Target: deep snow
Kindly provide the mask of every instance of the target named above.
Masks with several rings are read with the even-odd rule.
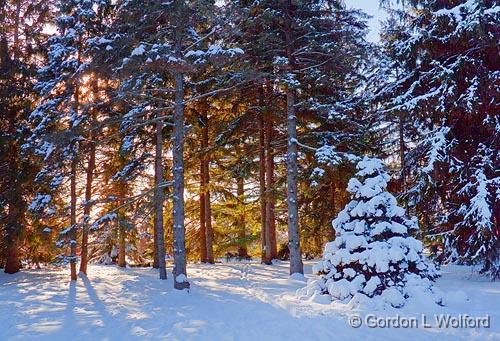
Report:
[[[432,340],[481,339],[500,340],[500,283],[490,281],[472,274],[470,268],[455,266],[444,267],[437,285],[446,295],[449,304],[445,307],[410,302],[402,309],[393,308],[384,311],[354,310],[342,303],[319,303],[299,300],[294,292],[306,283],[298,276],[288,279],[288,264],[280,262],[270,267],[256,263],[230,263],[211,265],[189,264],[188,275],[192,284],[190,293],[174,291],[171,272],[168,281],[159,281],[155,270],[140,268],[121,269],[114,266],[90,266],[88,279],[80,277],[76,283],[68,283],[68,271],[40,270],[28,270],[14,275],[0,274],[0,340],[23,340],[36,339],[59,340],[115,340],[144,339],[187,340],[339,340],[344,339],[399,340],[405,339]],[[478,317],[489,314],[491,327],[478,329],[418,329],[351,327],[346,320],[353,314],[361,314],[362,318],[371,313],[381,316],[412,316],[420,318],[422,313],[427,314],[429,322],[434,320],[433,314],[442,313],[454,315],[465,314]],[[306,277],[310,277],[312,262],[306,262]]]

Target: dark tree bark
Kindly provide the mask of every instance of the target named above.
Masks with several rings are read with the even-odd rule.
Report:
[[[404,114],[400,112],[399,117],[399,151],[401,163],[400,167],[401,179],[401,192],[404,193],[406,192],[406,174],[405,167],[406,169],[405,162],[405,152],[404,131]]]
[[[288,214],[288,236],[289,240],[288,245],[290,253],[290,274],[299,273],[303,274],[303,266],[300,245],[300,236],[298,222],[298,207],[297,184],[298,169],[297,168],[297,135],[295,109],[295,96],[293,91],[289,90],[287,92],[287,122],[288,140],[287,163],[287,192]]]
[[[77,173],[79,158],[79,152],[80,150],[78,141],[72,141],[75,145],[75,152],[71,161],[70,180],[70,222],[71,226],[69,234],[70,244],[70,272],[71,280],[77,280],[76,263],[77,258],[76,254],[77,248],[77,195],[76,191]],[[80,111],[80,82],[77,78],[75,86],[75,99],[72,105],[73,110],[77,113]],[[78,47],[77,56],[78,65],[81,65],[81,61],[82,45],[80,40]]]
[[[266,218],[265,222],[266,238],[266,263],[270,263],[273,259],[277,258],[277,252],[276,237],[274,217],[274,155],[272,146],[273,132],[273,124],[271,114],[267,111],[265,118],[265,138],[266,160]]]
[[[87,165],[86,174],[86,180],[85,199],[83,215],[82,237],[81,252],[80,270],[83,274],[87,275],[88,254],[88,243],[89,225],[90,215],[92,204],[91,202],[92,198],[92,187],[95,167],[96,145],[95,147],[94,135],[91,133],[89,141],[89,157]]]
[[[22,197],[22,189],[17,177],[19,168],[19,164],[18,160],[19,154],[18,148],[16,143],[11,143],[8,149],[9,159],[8,165],[9,169],[8,174],[10,186],[5,197],[8,203],[8,207],[5,242],[6,242],[6,255],[5,273],[12,274],[18,272],[21,268],[21,263],[19,259],[18,248],[20,234],[22,227],[22,222],[26,208],[26,204]],[[15,134],[15,113],[12,113],[9,117],[9,134]]]
[[[158,208],[157,205],[156,201],[154,202],[155,212],[155,217],[153,225],[153,262],[152,267],[155,269],[159,269],[158,251],[157,228],[158,222],[156,218],[156,212]],[[156,160],[155,161],[155,185],[156,187],[158,181],[157,176]],[[155,132],[154,139],[154,143],[156,147],[157,139],[157,135]],[[162,211],[162,215],[163,213],[163,205],[161,209]],[[155,196],[156,194],[156,189],[155,191]],[[156,149],[155,152],[156,153]],[[156,155],[155,156],[156,159]]]
[[[293,89],[288,88],[286,92],[287,114],[287,160],[286,164],[287,172],[287,193],[288,215],[288,245],[290,253],[290,274],[299,273],[303,274],[303,267],[300,243],[300,235],[298,221],[298,203],[297,182],[298,174],[297,155],[298,151],[297,128],[297,120],[295,106],[295,98],[296,94]],[[289,61],[291,70],[294,68],[293,41],[291,35],[292,23],[294,16],[292,10],[293,6],[291,0],[288,0],[287,7],[287,12],[285,22],[285,40],[287,57]]]
[[[117,263],[119,267],[126,267],[126,229],[122,222],[119,222],[119,245],[118,250],[119,250]]]
[[[76,186],[77,166],[78,162],[77,155],[74,155],[73,159],[71,163],[70,184],[70,222],[71,226],[69,234],[70,250],[70,272],[71,280],[77,281],[76,262],[76,250],[77,246],[76,235],[77,229],[76,208],[77,199]]]
[[[266,257],[266,185],[266,164],[265,141],[265,133],[264,110],[264,92],[262,86],[259,89],[259,106],[261,111],[258,113],[259,147],[259,179],[260,197],[261,231],[260,238],[261,236],[261,262],[265,264],[269,263]]]
[[[205,185],[206,181],[205,176],[205,160],[203,155],[200,161],[200,198],[199,202],[200,208],[200,224],[198,236],[199,240],[199,245],[200,261],[203,263],[207,263],[208,259],[207,258],[206,228],[205,200]],[[202,145],[202,149],[206,147]]]
[[[268,187],[270,188],[269,192],[270,194],[269,205],[270,219],[269,217],[270,225],[271,237],[270,241],[271,249],[271,255],[272,259],[277,259],[278,257],[277,243],[276,234],[276,229],[275,206],[276,202],[274,186],[274,171],[275,167],[274,156],[274,151],[270,143],[269,148],[268,159],[269,157],[268,164],[270,169],[270,173],[269,180],[270,183]],[[269,116],[270,124],[270,142],[272,142],[274,138],[272,120]],[[266,215],[267,218],[267,212]]]
[[[173,123],[173,218],[173,246],[174,266],[173,270],[174,280],[174,288],[180,290],[189,289],[190,285],[187,278],[186,263],[185,232],[185,216],[184,193],[185,180],[184,175],[184,147],[185,107],[184,98],[185,94],[184,83],[184,74],[179,70],[173,70],[173,75],[175,87],[175,105]],[[184,8],[185,4],[183,1],[175,1],[175,9],[178,22],[174,32],[175,38],[175,43],[174,50],[177,58],[181,58],[183,49],[182,46],[184,24],[182,20],[185,14]]]
[[[162,133],[163,129],[163,121],[158,120],[156,124],[156,142],[155,165],[155,193],[154,197],[155,205],[155,213],[156,239],[157,243],[155,252],[157,255],[160,280],[167,279],[165,256],[164,230],[163,223],[163,208],[164,200],[163,177],[163,158],[162,154],[163,148],[163,137]],[[120,239],[123,234],[124,233],[120,233]]]
[[[209,130],[208,113],[204,109],[203,117],[205,124],[203,131],[202,138],[203,142],[202,143],[205,147],[206,151],[204,154],[204,172],[205,184],[204,188],[205,200],[205,234],[206,244],[207,262],[214,265],[213,244],[213,238],[212,219],[211,210],[210,187],[210,155],[208,151],[209,143]]]
[[[336,177],[332,176],[331,181],[331,190],[330,188],[331,194],[331,198],[332,212],[332,216],[335,217],[337,216],[337,208],[336,185],[335,178]],[[332,228],[328,228],[329,233],[328,237],[331,242],[335,239],[335,230]]]
[[[13,55],[13,59],[16,60],[18,56],[19,52],[19,31],[20,23],[21,15],[20,17],[21,7],[21,0],[17,0],[16,3],[16,12],[15,19],[14,36]]]
[[[9,274],[13,274],[17,272],[21,269],[21,264],[18,252],[20,231],[22,227],[21,222],[23,218],[23,212],[26,205],[20,194],[21,190],[19,187],[18,182],[15,178],[15,174],[14,170],[11,174],[11,178],[13,189],[11,194],[7,198],[9,201],[8,208],[6,232],[5,240],[6,244],[6,262],[4,272]],[[17,164],[15,154],[11,154],[11,158],[10,165],[12,170],[17,169]],[[13,147],[11,149],[13,150],[18,149]]]
[[[8,245],[7,244],[6,255],[6,262],[4,272],[8,274],[13,274],[19,272],[21,268],[21,263],[19,259],[17,250],[18,246],[17,243],[17,239],[10,237],[10,240],[7,241]]]
[[[175,72],[174,76],[175,82],[175,106],[173,136],[173,233],[174,245],[173,249],[174,253],[174,288],[181,290],[189,288],[190,284],[187,280],[186,265],[185,232],[185,228],[184,221],[185,217],[184,200],[184,161],[183,157],[184,151],[184,90],[183,75],[179,72]],[[180,32],[177,32],[178,40],[178,51],[180,51]]]
[[[238,202],[241,207],[240,215],[238,221],[238,237],[240,241],[238,247],[238,256],[243,258],[244,257],[248,257],[248,252],[246,244],[246,232],[245,209],[245,198],[244,177],[238,177],[237,182],[237,190]]]
[[[157,251],[158,249],[157,232],[156,223],[157,225],[156,218],[155,219],[153,226],[153,262],[152,267],[156,269],[157,269],[159,268],[158,253]]]

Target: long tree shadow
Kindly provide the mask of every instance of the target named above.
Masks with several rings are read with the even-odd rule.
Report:
[[[123,338],[128,339],[134,336],[130,334],[130,328],[125,323],[108,312],[106,305],[99,297],[92,284],[86,275],[80,273],[80,277],[83,283],[89,298],[97,315],[99,315],[100,319],[93,321],[99,323],[93,323],[100,329],[94,329],[94,332],[98,331],[102,332],[100,336],[101,338],[111,337],[111,339]]]
[[[90,281],[86,275],[80,274],[80,277],[84,285],[87,292],[88,296],[96,310],[98,314],[102,315],[100,316],[105,320],[112,319],[112,317],[108,312],[106,308],[106,306],[99,298],[95,290]]]
[[[77,330],[75,311],[76,303],[76,299],[77,285],[76,281],[70,281],[68,293],[66,301],[66,307],[64,313],[64,319],[62,322],[62,328],[56,333],[64,337],[71,335]]]

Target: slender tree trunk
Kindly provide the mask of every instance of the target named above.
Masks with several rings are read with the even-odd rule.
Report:
[[[336,206],[337,208],[336,191],[336,185],[334,177],[332,177],[331,184],[331,197],[332,213],[333,217],[337,217],[337,211]],[[333,241],[335,238],[335,230],[332,228],[329,229],[329,234],[328,236],[330,241]]]
[[[26,204],[22,198],[22,189],[19,182],[18,175],[19,166],[18,161],[19,154],[17,144],[13,142],[8,145],[10,187],[7,191],[7,195],[4,196],[8,202],[8,207],[5,242],[6,242],[6,256],[5,273],[12,274],[17,272],[21,269],[21,264],[18,253],[19,239],[22,227],[22,222],[26,205]],[[11,114],[9,122],[9,132],[10,136],[14,136],[16,128],[15,125],[15,114]]]
[[[266,238],[266,263],[270,263],[277,256],[276,233],[272,230],[275,226],[274,221],[274,178],[274,156],[272,148],[273,128],[272,118],[269,112],[267,113],[265,119],[265,138],[266,160],[266,220],[265,224]]]
[[[20,207],[18,204],[22,205],[22,199],[18,196],[20,189],[15,189],[15,193],[8,197],[9,203],[5,240],[6,244],[6,262],[4,272],[10,274],[17,273],[21,268],[21,263],[19,259],[18,249],[19,245],[19,238],[21,227],[22,212]]]
[[[92,188],[95,168],[96,148],[95,134],[91,130],[88,136],[89,152],[89,158],[87,164],[86,175],[85,198],[83,213],[82,236],[80,268],[80,272],[87,275],[88,257],[88,240],[90,216],[92,205]],[[98,96],[98,86],[97,79],[94,79],[92,85],[94,94]],[[91,124],[94,125],[96,121],[94,112],[91,115]]]
[[[293,90],[287,90],[287,123],[288,139],[287,162],[287,192],[288,214],[288,231],[290,258],[290,274],[299,273],[303,274],[303,266],[300,245],[300,238],[298,222],[298,206],[297,183],[298,170],[297,167],[297,133],[295,107],[295,96]]]
[[[154,201],[155,211],[155,215],[153,227],[153,263],[152,267],[155,269],[159,269],[158,246],[158,224],[163,222],[158,219],[157,218],[158,214],[164,215],[163,214],[163,205],[161,208],[159,207],[157,202],[157,198],[155,197],[155,202]],[[155,159],[155,186],[157,186],[158,179],[156,178],[158,177],[156,165],[158,161]],[[156,132],[155,134],[155,147],[157,142],[156,139]],[[158,213],[158,208],[159,209],[161,209],[161,213]],[[154,195],[156,196],[156,193],[157,189],[155,189],[155,193]],[[157,155],[154,157],[157,158]]]
[[[290,253],[290,274],[299,273],[303,274],[303,267],[300,243],[300,234],[298,222],[298,201],[297,184],[298,172],[297,157],[298,151],[297,128],[297,120],[295,108],[295,90],[288,88],[286,93],[287,109],[287,132],[288,136],[287,151],[287,160],[286,164],[287,172],[287,193],[288,215],[288,245]],[[287,56],[292,70],[295,63],[292,48],[292,41],[291,37],[292,23],[294,16],[292,9],[292,1],[288,0],[288,6],[286,22],[285,38]]]
[[[276,198],[275,200],[274,179],[274,171],[275,167],[274,158],[274,152],[270,144],[269,155],[269,160],[268,162],[270,170],[270,186],[269,184],[270,192],[269,190],[270,196],[269,203],[270,219],[269,217],[270,225],[271,237],[270,241],[271,249],[271,253],[272,259],[277,259],[278,255],[277,245],[276,230],[275,208]],[[270,141],[273,141],[273,136],[272,121],[271,122]],[[267,219],[267,212],[266,217]]]
[[[75,142],[75,152],[71,161],[70,182],[70,221],[71,227],[69,235],[70,243],[70,266],[71,280],[77,280],[76,265],[77,255],[76,257],[77,245],[77,195],[76,190],[77,174],[77,170],[79,158],[79,141]],[[72,106],[74,111],[78,113],[80,109],[80,81],[78,78],[75,85],[74,102]],[[78,65],[81,65],[81,60],[82,46],[81,41],[79,41],[77,55],[77,61]]]
[[[153,263],[152,267],[155,269],[159,269],[158,248],[158,223],[161,222],[157,218],[157,210],[159,209],[161,210],[161,214],[163,217],[163,205],[160,207],[158,207],[155,197],[155,215],[153,227]],[[162,162],[162,160],[157,160],[158,156],[159,156],[156,150],[155,151],[155,187],[157,184],[159,175],[163,179],[163,174],[157,174],[158,169],[156,168],[157,162]],[[155,133],[154,142],[156,147],[157,143],[157,133]],[[155,194],[156,196],[156,189]]]
[[[126,229],[122,222],[119,222],[119,248],[118,259],[117,263],[119,267],[126,267]]]
[[[156,124],[156,144],[155,167],[155,221],[156,231],[157,249],[155,250],[157,254],[159,269],[159,275],[162,280],[167,278],[165,258],[165,248],[164,237],[163,216],[164,193],[163,184],[163,159],[162,155],[163,143],[163,137],[162,133],[163,129],[163,121],[158,120]]]
[[[205,176],[205,158],[203,154],[200,163],[200,199],[199,203],[200,207],[200,225],[198,239],[199,237],[199,245],[200,261],[203,263],[207,263],[208,259],[207,258],[207,253],[206,230],[206,225],[205,202],[205,185],[206,181]],[[206,148],[203,144],[203,138],[202,140],[202,149]]]
[[[185,216],[184,193],[185,180],[184,175],[184,123],[185,117],[184,90],[184,76],[178,69],[173,72],[175,88],[175,106],[173,122],[173,208],[173,245],[174,265],[173,269],[174,281],[174,288],[180,290],[189,289],[190,285],[187,278],[186,263],[185,230]],[[182,44],[184,24],[183,19],[185,12],[185,5],[184,1],[174,1],[177,24],[175,31],[175,46],[174,50],[177,57],[182,57]]]
[[[71,163],[70,184],[70,221],[71,227],[69,235],[70,249],[70,270],[71,280],[77,280],[76,263],[76,253],[77,243],[76,239],[77,231],[76,208],[77,201],[76,184],[77,166],[78,162],[77,155],[74,155]]]
[[[91,202],[92,198],[92,189],[93,179],[95,167],[95,160],[96,148],[93,134],[91,133],[90,137],[89,146],[89,157],[87,165],[86,176],[86,182],[85,197],[83,222],[82,231],[81,257],[80,266],[80,270],[83,274],[87,275],[88,254],[88,241],[89,227],[90,215],[92,204]]]
[[[126,267],[126,243],[127,229],[125,224],[126,222],[126,209],[122,207],[118,211],[118,217],[117,221],[118,225],[118,258],[117,263],[119,267]],[[118,185],[117,190],[119,197],[119,203],[121,204],[125,203],[125,199],[127,190],[127,184],[125,181],[121,181],[116,185]],[[120,157],[124,162],[125,160],[121,156]]]
[[[211,209],[210,186],[210,155],[207,150],[204,157],[204,164],[205,172],[204,170],[205,180],[205,207],[206,223],[205,227],[206,239],[207,263],[214,264],[213,245],[213,237],[212,220]],[[205,126],[203,130],[203,143],[208,150],[209,142],[209,136],[208,115],[205,110],[203,114],[204,116]]]
[[[184,149],[184,92],[183,75],[179,72],[175,72],[174,76],[175,80],[175,106],[173,136],[173,213],[174,263],[174,288],[181,290],[190,286],[187,280],[186,265],[185,230],[184,219],[185,219],[184,196],[184,161],[183,157]],[[180,51],[180,47],[177,47],[178,51]],[[181,34],[178,31],[177,35]]]
[[[18,247],[17,239],[11,238],[11,239],[8,243],[6,251],[6,262],[4,272],[8,274],[13,274],[19,272],[21,267],[21,263],[19,260],[17,249]]]
[[[20,231],[22,227],[21,222],[23,213],[21,207],[25,205],[20,194],[20,189],[17,183],[16,179],[12,179],[14,188],[13,194],[8,196],[9,204],[7,219],[6,234],[5,240],[6,242],[6,262],[4,272],[9,274],[13,274],[17,272],[21,269],[21,263],[19,259],[18,248]],[[12,178],[15,178],[16,173],[12,172]]]
[[[157,253],[158,248],[157,233],[157,227],[156,212],[155,214],[155,218],[153,226],[153,263],[152,267],[156,269],[160,268],[159,267],[158,252]]]
[[[20,18],[21,4],[21,0],[17,0],[16,3],[16,10],[15,21],[14,34],[13,55],[13,59],[16,60],[18,56],[19,52],[19,30],[20,22],[21,16]]]
[[[262,85],[259,89],[259,104],[261,112],[260,111],[258,120],[259,130],[259,177],[260,197],[261,231],[261,262],[268,264],[266,256],[266,185],[266,172],[265,137],[264,110],[264,97]]]
[[[237,180],[237,189],[238,203],[241,207],[240,213],[238,221],[238,237],[240,241],[238,245],[238,256],[243,258],[248,256],[248,252],[246,244],[246,232],[245,209],[245,198],[244,179],[241,175]]]
[[[401,176],[401,185],[402,193],[406,193],[406,188],[405,157],[405,152],[404,131],[404,114],[400,112],[399,117],[399,150],[401,166],[400,170]]]
[[[205,203],[206,225],[206,236],[207,262],[211,264],[215,263],[214,259],[213,248],[213,232],[212,225],[211,202],[211,198],[209,186],[209,164],[208,160],[205,164],[206,170],[206,180],[207,178],[206,186],[207,188],[205,196]]]

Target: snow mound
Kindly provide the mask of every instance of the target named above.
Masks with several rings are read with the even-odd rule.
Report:
[[[293,273],[293,274],[289,276],[289,280],[296,281],[306,282],[307,280],[305,276],[303,274],[299,273]]]

